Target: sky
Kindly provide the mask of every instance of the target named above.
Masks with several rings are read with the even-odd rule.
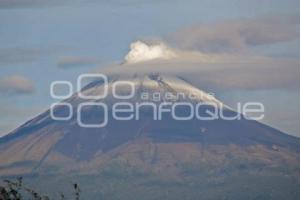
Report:
[[[122,63],[130,50],[130,44],[139,40],[149,44],[156,43],[162,44],[179,56],[166,66],[167,70],[176,73],[185,73],[200,87],[214,91],[218,98],[228,105],[234,106],[236,102],[257,101],[263,102],[266,108],[264,122],[287,133],[300,137],[300,126],[298,117],[300,113],[300,83],[300,33],[300,0],[187,0],[183,1],[175,0],[72,0],[0,0],[0,135],[4,135],[38,114],[46,110],[54,101],[50,96],[49,90],[51,82],[55,80],[67,80],[75,83],[77,77],[82,73],[97,70]]]

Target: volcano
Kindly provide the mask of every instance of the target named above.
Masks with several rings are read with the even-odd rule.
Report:
[[[154,107],[165,104],[170,106],[175,103],[187,102],[195,107],[199,104],[203,105],[197,112],[204,113],[204,118],[208,116],[206,111],[216,109],[223,112],[227,116],[234,116],[239,114],[214,97],[208,94],[179,76],[172,76],[156,73],[147,74],[110,74],[107,83],[97,79],[93,80],[82,89],[80,94],[76,93],[62,102],[71,106],[74,111],[68,120],[54,120],[49,110],[27,122],[6,136],[0,139],[0,177],[26,176],[35,185],[48,192],[63,187],[66,182],[76,180],[89,192],[89,198],[99,199],[99,195],[106,199],[195,199],[201,196],[206,199],[300,199],[300,193],[298,189],[300,185],[300,139],[296,138],[256,121],[247,119],[244,115],[240,119],[232,120],[217,119],[211,120],[201,120],[194,118],[186,120],[177,120],[169,113],[163,113],[160,120],[155,119]],[[118,120],[113,117],[113,109],[117,102],[124,105],[138,105],[138,120],[135,116],[128,120]],[[80,111],[80,120],[85,124],[94,124],[104,120],[104,110],[96,105],[100,103],[107,105],[107,125],[100,127],[83,127],[78,122],[78,108],[84,104]],[[53,113],[58,116],[68,116],[69,108],[63,105],[59,105],[54,108]],[[115,98],[113,86],[118,83],[118,95],[132,96],[126,100]],[[181,106],[177,112],[178,116],[185,117],[189,115],[187,107]],[[88,96],[103,94],[107,88],[107,95],[103,98],[81,98],[81,95]],[[178,97],[168,99],[168,95]],[[134,85],[133,91],[129,86]],[[124,119],[130,115],[123,115]],[[148,105],[143,104],[147,101]]]

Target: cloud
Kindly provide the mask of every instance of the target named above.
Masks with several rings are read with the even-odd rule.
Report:
[[[241,55],[237,55],[230,53],[231,54],[222,53],[224,54],[210,53],[203,53],[199,51],[185,50],[178,49],[172,48],[166,44],[162,41],[155,40],[155,42],[151,41],[146,42],[138,40],[130,44],[130,50],[124,58],[123,64],[134,64],[147,62],[152,61],[166,61],[166,62],[170,61],[171,63],[178,62],[201,63],[207,63],[222,62],[231,61],[236,59],[240,59]],[[249,56],[244,56],[244,60],[248,60],[251,58],[252,61],[258,57]]]
[[[237,89],[242,90],[289,90],[298,91],[300,83],[300,76],[299,61],[273,61],[266,62],[230,63],[218,64],[218,66],[213,66],[211,70],[204,71],[202,72],[186,73],[190,78],[193,82],[199,86],[210,88],[214,90],[233,90]],[[209,65],[206,67],[210,67]]]
[[[300,19],[300,15],[290,15],[292,16],[262,17],[258,17],[251,19],[238,20],[197,26],[177,31],[165,40],[153,44],[139,41],[132,43],[129,53],[125,57],[121,70],[119,66],[110,66],[104,73],[112,74],[121,72],[129,74],[155,72],[166,73],[181,76],[189,80],[201,88],[212,90],[232,90],[236,89],[247,90],[267,90],[272,89],[295,90],[299,90],[300,80],[300,59],[296,58],[276,58],[258,54],[248,50],[252,47],[291,41],[300,37],[299,31]]]
[[[237,20],[225,21],[216,23],[197,25],[174,32],[160,40],[144,42],[139,40],[131,43],[130,50],[124,58],[124,63],[133,63],[144,62],[156,59],[161,60],[176,60],[180,62],[184,61],[197,63],[208,62],[231,62],[237,60],[237,62],[251,62],[264,59],[270,59],[265,56],[257,54],[251,50],[251,47],[264,46],[284,42],[289,42],[300,38],[300,14],[295,14],[286,16],[262,16],[253,18]]]
[[[154,45],[147,45],[145,50],[141,50],[136,52],[132,50],[136,48],[131,46],[131,51],[124,58],[125,62],[121,65],[117,65],[109,66],[105,69],[100,70],[106,74],[125,73],[131,74],[138,73],[146,73],[157,72],[169,74],[178,75],[188,80],[201,88],[215,91],[222,90],[222,91],[239,89],[244,90],[266,90],[273,89],[298,90],[300,83],[300,59],[283,59],[268,57],[261,55],[256,55],[248,53],[235,53],[231,52],[223,53],[204,53],[194,50],[184,50],[171,48],[164,45],[163,49],[167,49],[170,52],[174,53],[174,57],[165,60],[161,48],[155,59],[149,59],[149,53],[152,57],[152,50],[147,49]],[[142,45],[145,43],[135,42],[134,44]],[[129,59],[127,56],[133,54]],[[132,57],[134,62],[131,61]]]
[[[98,63],[97,59],[92,57],[76,56],[63,56],[65,57],[60,57],[58,61],[58,67],[63,68],[81,67],[89,65],[97,64]]]
[[[62,5],[69,1],[70,0],[0,0],[0,8],[27,8],[38,7],[51,6]]]
[[[167,47],[164,43],[161,42],[157,44],[146,44],[145,42],[139,41],[135,41],[137,42],[133,42],[130,46],[130,50],[124,59],[126,63],[135,63],[158,59],[171,59],[176,57],[176,53],[171,49]]]
[[[142,5],[146,4],[161,3],[159,0],[145,0],[141,1],[135,0],[125,0],[127,1],[121,0],[71,0],[0,0],[0,9],[4,9],[9,8],[9,9],[20,8],[39,8],[56,6],[75,5],[81,5],[96,4],[107,5],[111,5],[115,7],[118,6],[118,7]]]
[[[6,77],[0,79],[0,93],[3,94],[13,95],[16,94],[32,94],[35,90],[34,85],[32,81],[22,76],[18,75],[14,75]]]
[[[0,64],[11,64],[20,63],[33,62],[37,57],[39,53],[40,52],[36,49],[15,48],[14,48],[1,48],[0,51]]]
[[[133,67],[139,67],[143,70],[147,70],[144,66],[151,66],[150,69],[158,69],[155,65],[160,66],[163,71],[164,69],[178,71],[181,67],[185,73],[187,69],[195,71],[203,69],[203,66],[207,66],[209,63],[212,66],[232,64],[255,63],[259,63],[259,64],[272,62],[272,58],[261,55],[238,53],[231,52],[219,53],[210,53],[202,52],[195,50],[186,50],[171,48],[161,41],[155,44],[148,42],[148,44],[140,41],[136,41],[130,44],[130,50],[124,58],[122,66]]]
[[[156,72],[165,74],[169,74],[182,77],[203,89],[210,91],[222,91],[239,89],[242,90],[269,90],[278,89],[298,91],[300,83],[300,60],[292,60],[274,59],[262,57],[255,57],[251,58],[247,57],[232,56],[224,57],[220,56],[217,60],[209,59],[205,60],[200,58],[188,59],[156,60],[145,62],[110,66],[100,69],[100,72],[105,74],[112,75],[120,73],[129,74],[140,74]]]
[[[31,63],[35,61],[42,56],[60,52],[66,50],[66,48],[61,46],[50,46],[52,47],[33,48],[35,47],[29,48],[16,47],[6,48],[0,48],[0,64],[3,65],[11,64],[26,63]]]
[[[299,24],[300,26],[300,17],[299,13],[294,15],[286,16],[268,16],[228,21],[209,24],[201,24],[192,26],[178,31],[168,36],[166,40],[175,47],[180,49],[193,50],[210,53],[235,52],[247,50],[249,48],[261,45],[266,45],[291,41],[300,37]]]

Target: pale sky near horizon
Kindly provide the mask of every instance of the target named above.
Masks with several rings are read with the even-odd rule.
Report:
[[[78,0],[74,1],[66,0],[56,1],[44,0],[40,1],[28,0],[0,0],[0,136],[7,133],[41,112],[47,109],[53,101],[49,93],[49,85],[54,80],[68,80],[74,83],[79,74],[109,65],[113,63],[122,62],[124,57],[128,53],[130,44],[139,39],[159,39],[164,40],[171,35],[175,35],[176,47],[190,49],[207,53],[229,54],[247,50],[246,55],[264,56],[273,59],[294,60],[296,64],[300,58],[300,38],[299,34],[300,14],[300,0],[294,0],[214,0],[187,0],[183,1],[175,0],[156,1],[146,0],[142,1],[134,0]],[[262,87],[257,86],[234,89],[216,95],[226,103],[233,104],[238,101],[257,100],[262,101],[266,106],[266,117],[264,122],[274,127],[293,135],[300,136],[300,126],[298,117],[300,113],[300,97],[299,82],[287,78],[281,81],[281,85]],[[272,70],[268,71],[262,70],[268,76],[274,76]],[[266,34],[263,26],[271,25]],[[277,26],[277,20],[284,19]],[[293,68],[294,71],[298,74],[299,70]],[[291,68],[286,67],[287,72]]]

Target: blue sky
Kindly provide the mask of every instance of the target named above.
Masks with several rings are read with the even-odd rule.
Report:
[[[56,1],[44,0],[40,1],[28,0],[0,0],[0,85],[0,135],[3,135],[42,111],[48,108],[53,101],[49,94],[49,87],[52,80],[68,80],[74,82],[79,74],[103,67],[113,63],[121,62],[129,50],[130,43],[139,39],[164,39],[181,31],[200,24],[221,24],[230,28],[231,21],[241,24],[243,20],[264,18],[270,16],[279,18],[294,15],[299,22],[300,2],[296,0],[226,0],[220,1],[204,0],[187,0],[183,1],[175,0],[158,1],[118,0],[109,1],[99,0]],[[299,102],[300,98],[299,85],[294,85],[292,90],[287,86],[281,87],[262,87],[233,89],[228,92],[220,92],[217,96],[226,103],[233,104],[237,101],[243,101],[254,99],[264,102],[266,106],[266,115],[265,122],[288,133],[300,136],[300,126],[296,117],[300,114]],[[247,49],[247,54],[256,54],[276,58],[298,60],[300,53],[300,39],[297,34],[292,39],[288,37],[279,41],[254,45]],[[16,79],[23,87],[11,85]],[[293,29],[294,23],[283,28]],[[74,67],[61,67],[66,64],[74,65]],[[268,75],[272,76],[272,72],[262,71]],[[192,37],[188,33],[185,37]],[[214,31],[220,31],[217,27]],[[282,34],[289,34],[289,31]]]

